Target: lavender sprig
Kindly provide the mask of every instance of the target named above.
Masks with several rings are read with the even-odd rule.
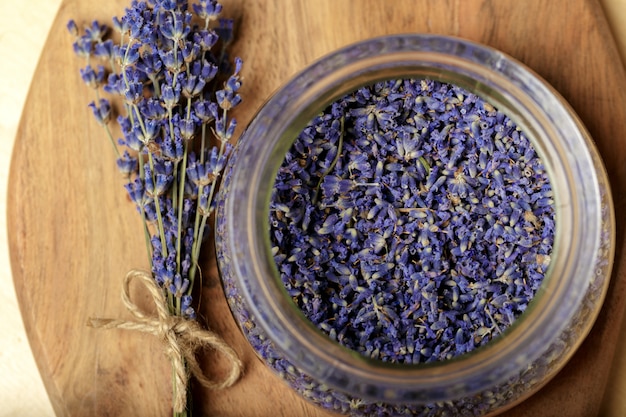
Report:
[[[112,28],[94,21],[81,33],[73,19],[66,26],[74,37],[73,50],[87,62],[80,72],[82,80],[95,91],[95,100],[89,104],[97,122],[103,125],[116,153],[117,165],[127,181],[125,187],[142,220],[153,277],[166,296],[170,314],[192,319],[196,317],[192,295],[195,279],[200,271],[198,263],[203,239],[207,232],[207,220],[214,209],[213,200],[223,168],[231,150],[230,140],[236,128],[236,120],[228,113],[241,102],[240,90],[242,61],[236,57],[233,65],[229,64],[226,48],[232,39],[232,22],[218,18],[223,7],[214,0],[201,0],[190,6],[187,0],[133,0],[121,18],[113,17]],[[116,119],[123,137],[115,141],[109,125],[114,117],[114,109],[121,109]]]

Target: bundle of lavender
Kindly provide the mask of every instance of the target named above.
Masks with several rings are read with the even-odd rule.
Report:
[[[208,231],[207,221],[212,213],[218,180],[231,150],[230,140],[236,127],[236,121],[228,112],[242,101],[239,92],[242,61],[238,58],[229,64],[227,50],[232,38],[233,21],[220,18],[222,6],[214,0],[201,0],[191,5],[185,0],[134,0],[121,18],[113,18],[113,30],[95,21],[81,33],[73,19],[67,27],[75,37],[73,48],[78,56],[86,59],[86,66],[80,70],[82,80],[95,91],[95,100],[89,104],[97,121],[103,125],[117,155],[117,165],[127,181],[125,187],[142,220],[151,268],[150,273],[131,271],[124,282],[123,301],[136,318],[133,322],[105,319],[92,320],[91,325],[97,327],[134,329],[156,334],[164,339],[173,369],[173,414],[178,417],[189,414],[188,377],[190,373],[204,385],[217,388],[232,385],[239,377],[241,364],[235,352],[217,335],[200,327],[196,320],[192,290],[201,273],[198,262],[204,237]],[[219,350],[233,365],[230,373],[222,382],[213,382],[203,375],[194,356],[197,346],[208,346]],[[157,305],[158,317],[153,319],[137,309],[128,296],[128,285],[133,278],[139,278],[149,287]],[[109,126],[115,116],[124,137],[116,142]]]

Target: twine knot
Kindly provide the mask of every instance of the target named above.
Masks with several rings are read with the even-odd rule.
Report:
[[[162,290],[156,283],[151,275],[143,271],[133,270],[126,275],[123,283],[122,296],[123,303],[130,313],[134,316],[134,320],[124,320],[101,318],[89,318],[87,323],[90,327],[105,329],[121,329],[138,331],[154,335],[164,340],[167,355],[171,360],[175,378],[175,392],[173,400],[174,412],[182,412],[186,408],[187,400],[187,387],[190,374],[194,376],[200,384],[207,388],[220,389],[233,385],[239,378],[243,369],[243,365],[236,352],[217,334],[209,330],[204,329],[195,321],[170,314],[167,307],[167,302]],[[222,381],[212,381],[205,376],[195,357],[195,351],[200,347],[211,347],[220,353],[229,361],[231,366],[228,374]],[[135,278],[140,280],[148,290],[152,297],[157,311],[156,317],[150,316],[130,300],[129,292],[130,284]]]

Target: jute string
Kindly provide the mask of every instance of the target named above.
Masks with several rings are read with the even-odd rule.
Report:
[[[164,340],[166,353],[171,361],[174,372],[175,394],[173,401],[174,411],[180,413],[186,408],[187,400],[187,387],[190,373],[202,386],[213,389],[221,389],[233,385],[239,378],[243,369],[243,365],[236,352],[217,334],[209,330],[202,329],[196,321],[189,320],[179,316],[174,316],[169,313],[166,300],[162,290],[156,283],[150,274],[139,270],[132,270],[126,276],[123,282],[122,299],[125,306],[132,315],[135,320],[123,320],[103,318],[89,318],[87,324],[92,327],[103,329],[120,329],[138,331],[154,335]],[[217,351],[227,359],[231,366],[228,374],[222,381],[212,381],[205,376],[195,357],[195,352],[200,347],[213,349]],[[131,301],[129,294],[130,283],[135,279],[140,280],[148,290],[155,304],[157,315],[152,318]]]

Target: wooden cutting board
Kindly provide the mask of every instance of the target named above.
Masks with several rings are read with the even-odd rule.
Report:
[[[56,413],[60,416],[168,416],[171,392],[169,364],[158,341],[149,336],[127,332],[94,330],[85,326],[87,316],[128,317],[120,301],[121,282],[128,269],[148,267],[139,219],[124,192],[108,141],[85,105],[94,98],[81,81],[77,69],[83,64],[73,55],[65,24],[70,17],[83,24],[95,19],[108,23],[129,4],[124,0],[107,1],[64,0],[51,32],[32,83],[14,149],[8,194],[8,227],[12,268],[21,310],[34,354]],[[565,369],[543,390],[505,415],[512,416],[598,416],[614,354],[626,301],[626,262],[623,213],[626,208],[626,78],[599,4],[593,0],[397,0],[386,2],[370,0],[223,0],[226,16],[237,18],[238,37],[233,48],[245,60],[243,96],[245,100],[236,115],[243,127],[272,92],[296,72],[324,54],[352,42],[379,35],[406,32],[427,32],[460,36],[498,48],[528,65],[551,83],[572,104],[596,140],[613,184],[618,216],[618,242],[615,269],[609,294],[599,319],[590,336]],[[234,387],[218,392],[195,388],[196,415],[276,417],[323,416],[330,415],[301,400],[262,365],[235,326],[223,298],[211,249],[203,253],[202,315],[210,327],[223,335],[240,353],[247,367],[243,379]],[[200,356],[208,376],[216,377],[224,373],[218,357],[208,351]],[[135,289],[133,295],[143,305],[150,306],[145,290]]]

